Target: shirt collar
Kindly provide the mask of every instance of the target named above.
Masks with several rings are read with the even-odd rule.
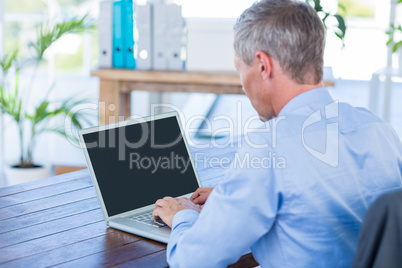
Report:
[[[302,93],[290,100],[283,108],[280,112],[278,117],[282,115],[288,114],[300,108],[310,107],[315,110],[318,105],[319,108],[323,104],[327,104],[334,101],[329,93],[327,88],[323,87],[321,88],[316,88]]]

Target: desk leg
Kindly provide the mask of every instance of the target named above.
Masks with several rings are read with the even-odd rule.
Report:
[[[120,115],[124,115],[124,120],[128,120],[131,115],[131,93],[129,92],[121,92],[120,95]]]
[[[110,80],[105,80],[101,79],[100,82],[99,105],[99,124],[101,125],[113,123],[120,121],[125,118],[119,118],[120,113],[121,109],[120,105],[121,101],[121,96],[120,91],[119,82],[114,81]]]

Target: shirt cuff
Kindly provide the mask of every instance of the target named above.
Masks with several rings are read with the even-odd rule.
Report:
[[[190,209],[185,209],[176,213],[173,219],[172,224],[172,230],[176,228],[179,225],[183,223],[187,223],[188,225],[192,226],[194,223],[198,218],[199,214],[197,211]]]

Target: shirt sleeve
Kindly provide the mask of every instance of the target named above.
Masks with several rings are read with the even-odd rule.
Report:
[[[275,176],[274,168],[268,164],[270,155],[267,150],[250,150],[237,153],[230,169],[226,175],[226,179],[213,190],[200,214],[191,210],[184,210],[177,213],[173,219],[172,230],[167,249],[167,261],[171,267],[224,267],[237,261],[255,243],[270,230],[274,222],[280,205],[281,195],[281,186]]]

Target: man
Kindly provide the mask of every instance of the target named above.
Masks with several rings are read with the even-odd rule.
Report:
[[[315,11],[305,3],[288,0],[262,0],[255,3],[240,16],[235,26],[235,64],[240,74],[244,91],[262,120],[275,127],[264,133],[251,134],[248,142],[237,152],[239,159],[249,159],[252,163],[241,166],[234,163],[222,183],[213,189],[200,187],[189,200],[166,197],[157,201],[153,216],[166,222],[172,229],[167,249],[167,261],[173,267],[224,267],[234,262],[250,248],[261,267],[347,267],[351,264],[357,244],[359,229],[367,208],[376,197],[385,192],[401,188],[402,147],[399,139],[389,124],[381,120],[367,110],[334,101],[322,84],[325,29]],[[265,160],[272,155],[284,159],[285,165],[268,167]]]

